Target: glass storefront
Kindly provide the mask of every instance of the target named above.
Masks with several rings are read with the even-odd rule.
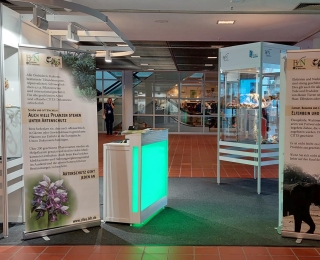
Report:
[[[154,127],[164,127],[169,128],[169,132],[174,133],[187,133],[192,132],[203,133],[216,132],[218,93],[218,72],[132,72],[133,82],[133,123],[139,129]],[[122,124],[122,72],[108,71],[97,71],[97,97],[98,119],[99,131],[104,131],[105,127],[102,117],[103,109],[105,103],[108,97],[112,97],[115,104],[115,114],[114,131],[120,131]]]

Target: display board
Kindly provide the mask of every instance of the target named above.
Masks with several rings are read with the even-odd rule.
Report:
[[[64,232],[61,228],[65,227],[69,230],[100,223],[99,200],[98,146],[95,80],[95,60],[91,54],[71,51],[58,51],[29,48],[20,48],[22,112],[22,129],[24,156],[25,181],[26,237],[29,233],[46,230],[47,234],[56,233],[55,229]]]
[[[320,239],[320,210],[318,206],[320,205],[320,184],[319,182],[320,172],[319,164],[320,158],[320,77],[320,50],[310,50],[306,51],[288,51],[285,68],[286,78],[286,91],[281,93],[286,94],[285,103],[282,103],[285,113],[284,117],[285,121],[283,130],[284,132],[284,144],[283,169],[283,189],[283,208],[282,235],[285,236],[310,239]]]

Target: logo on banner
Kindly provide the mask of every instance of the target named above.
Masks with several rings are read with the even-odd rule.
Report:
[[[29,65],[40,65],[40,57],[39,53],[35,53],[31,55],[30,54],[26,54],[26,64]]]
[[[258,54],[254,53],[254,51],[253,50],[249,50],[249,57],[252,58],[257,58],[258,56]]]
[[[319,70],[320,68],[320,60],[318,59],[313,59],[311,66],[314,67],[318,67]]]
[[[225,53],[227,54],[223,55],[223,60],[225,61],[229,61],[229,53]]]
[[[62,57],[56,57],[58,56],[52,57],[47,56],[45,62],[50,65],[54,67],[60,67],[61,69],[62,61]]]
[[[268,57],[272,57],[271,53],[271,49],[267,49],[266,51],[265,49],[265,56]]]
[[[294,58],[293,63],[293,69],[306,69],[306,56],[303,56],[305,57],[301,57],[299,60],[295,60]]]

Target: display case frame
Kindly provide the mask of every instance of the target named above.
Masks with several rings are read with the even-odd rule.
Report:
[[[267,130],[263,115],[262,108],[264,107],[263,94],[263,77],[278,75],[278,80],[280,81],[280,54],[290,50],[300,49],[298,47],[264,42],[253,43],[224,48],[221,48],[219,52],[219,64],[218,91],[219,95],[218,104],[218,112],[217,173],[217,183],[221,184],[221,161],[250,165],[254,167],[254,179],[257,179],[257,194],[261,193],[261,166],[277,165],[279,162],[279,149],[278,138],[271,140],[266,135]],[[233,103],[235,95],[231,95],[231,106],[232,112],[225,116],[226,108],[227,87],[228,79],[225,75],[229,74],[229,79],[237,84],[239,89],[241,88],[241,76],[247,74],[256,75],[253,77],[254,91],[246,94],[254,94],[258,97],[254,106],[250,107],[250,104],[243,106],[244,102],[240,103],[240,96],[241,90],[237,92],[239,100],[239,105]],[[278,129],[274,129],[274,133],[278,134]],[[236,119],[239,124],[231,121]],[[280,106],[277,106],[277,110],[280,111]],[[233,138],[226,138],[228,131],[228,136]],[[278,118],[279,114],[274,115]],[[250,126],[250,120],[253,122]],[[279,93],[280,91],[280,83],[279,84]],[[225,98],[224,102],[221,100]],[[278,105],[280,103],[278,98]]]

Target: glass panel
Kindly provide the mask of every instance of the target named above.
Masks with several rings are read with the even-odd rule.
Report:
[[[114,110],[114,114],[122,114],[122,98],[117,97],[113,99],[114,107],[115,107]]]
[[[207,117],[207,115],[204,120],[205,120],[205,132],[217,132],[217,117],[216,115],[214,116]]]
[[[212,81],[214,82],[218,82],[218,72],[206,72],[205,75],[205,81],[208,82],[212,82]]]
[[[199,99],[204,97],[203,84],[201,83],[186,83],[182,82],[180,86],[181,92],[181,98]]]
[[[133,119],[133,123],[135,127],[140,130],[140,129],[151,128],[153,127],[153,116],[134,116]]]
[[[186,83],[202,83],[202,82],[204,79],[204,73],[200,72],[182,72],[180,75],[180,77],[181,83],[185,84]]]
[[[105,79],[114,80],[118,80],[116,76],[110,71],[103,71],[103,78]]]
[[[171,81],[178,82],[179,80],[179,72],[154,72],[148,79],[148,80],[159,81]]]
[[[156,116],[155,119],[155,128],[166,128],[170,131],[168,132],[178,132],[178,122],[177,118],[179,117],[160,116]]]
[[[185,116],[185,115],[180,117],[180,132],[203,132],[203,118],[200,116]]]
[[[152,82],[142,82],[138,84],[133,86],[134,88],[134,97],[152,97]]]
[[[139,84],[143,81],[149,78],[149,77],[153,75],[153,72],[133,72],[133,80],[134,86]]]
[[[174,98],[178,98],[179,90],[178,86],[178,82],[154,82],[153,85],[154,97],[163,97]]]
[[[98,131],[100,132],[105,131],[105,121],[102,117],[102,114],[99,115],[99,113],[97,117]]]
[[[96,79],[102,79],[102,71],[96,71]]]
[[[101,95],[102,91],[103,91],[102,80],[96,80],[96,83],[97,95]]]
[[[115,115],[114,118],[113,129],[115,133],[123,131],[122,130],[122,115]]]
[[[205,90],[204,97],[207,99],[211,99],[217,101],[218,97],[218,82],[206,82],[205,85]]]
[[[190,115],[202,115],[202,114],[204,110],[204,106],[205,102],[203,102],[200,100],[199,99],[197,100],[181,99],[181,103],[180,108],[181,113],[186,113]]]
[[[156,111],[155,113],[157,114],[170,115],[177,115],[179,112],[180,106],[178,102],[178,99],[160,99],[154,99]]]
[[[133,107],[133,113],[136,114],[153,114],[154,108],[153,110],[154,104],[154,103],[152,99],[148,98],[134,98]]]

